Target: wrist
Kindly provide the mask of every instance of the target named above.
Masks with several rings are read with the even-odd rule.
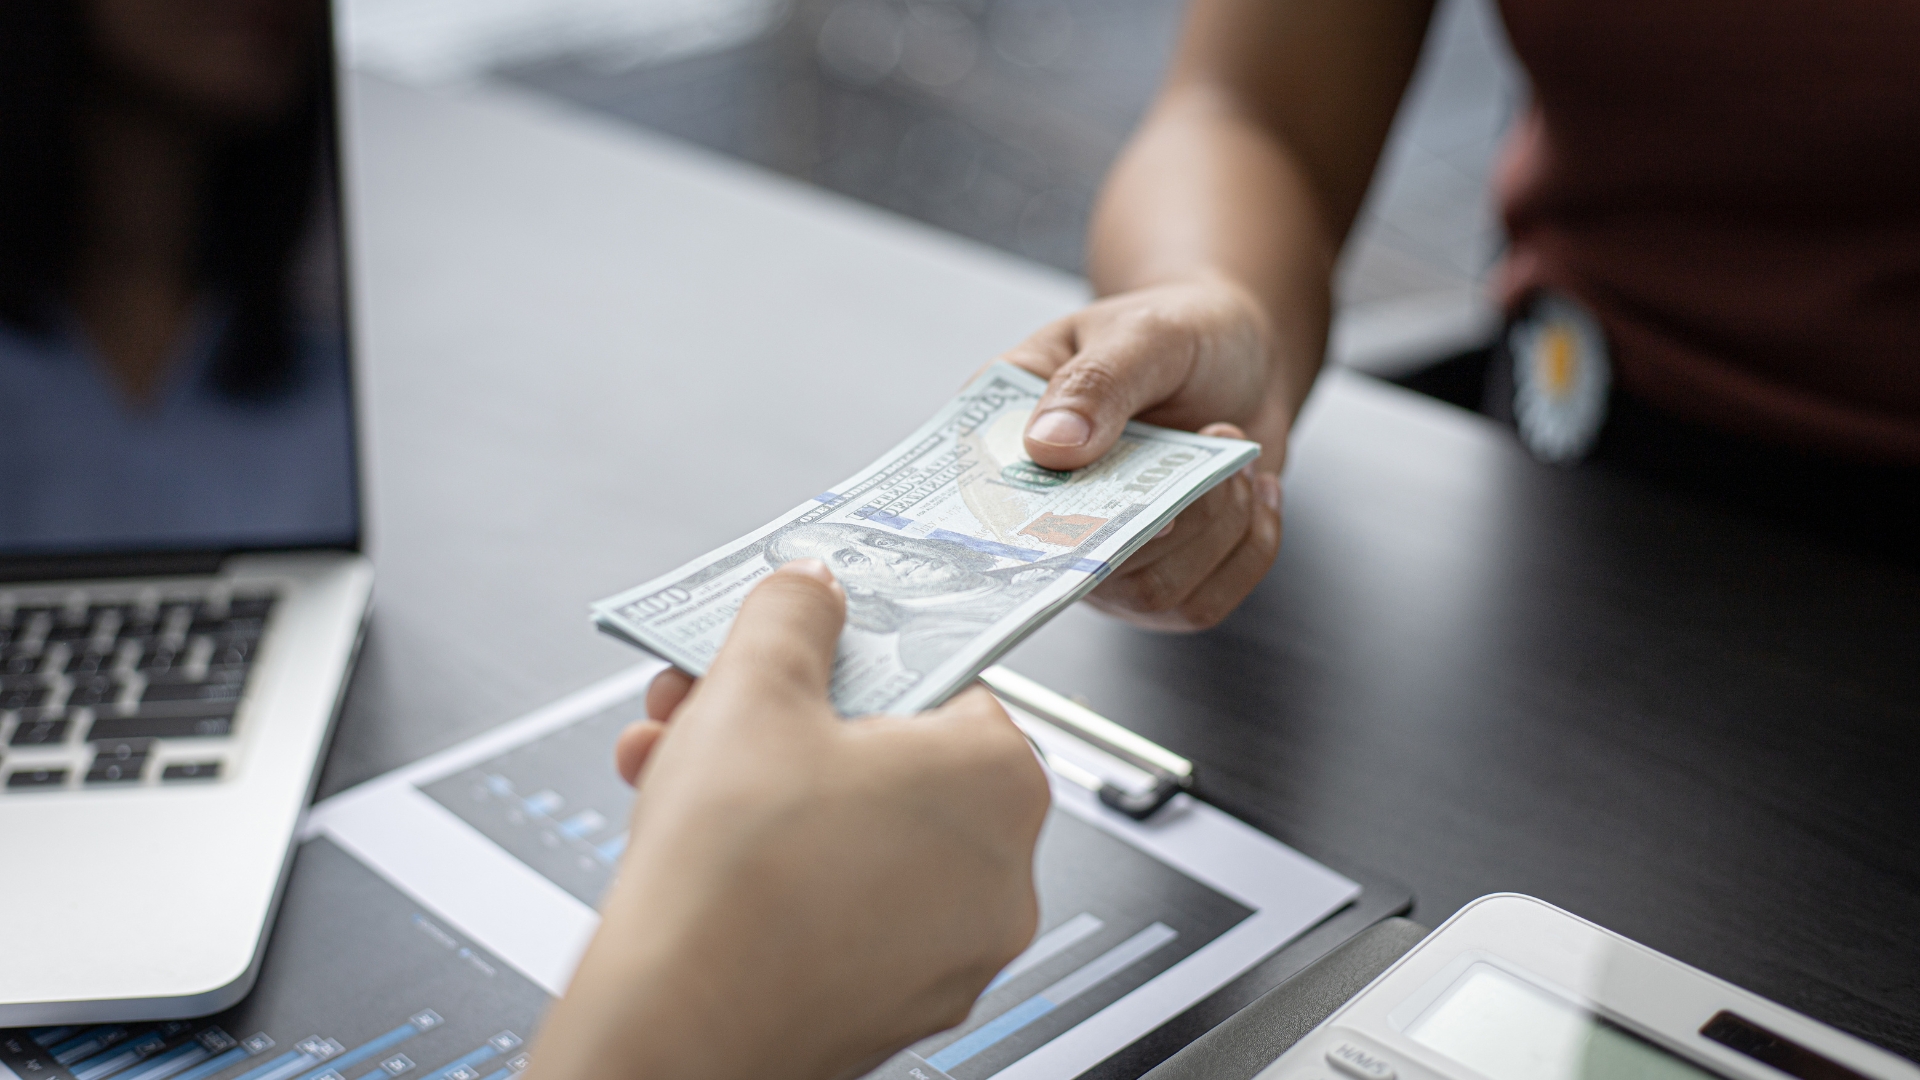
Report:
[[[1222,318],[1222,325],[1243,336],[1237,343],[1226,347],[1247,349],[1260,357],[1265,379],[1264,392],[1269,420],[1254,437],[1274,452],[1284,453],[1285,432],[1305,402],[1324,360],[1329,326],[1327,303],[1278,304],[1250,282],[1225,268],[1209,266],[1195,271],[1190,280],[1207,288],[1223,308],[1234,312]]]
[[[1164,290],[1170,294],[1186,294],[1197,308],[1215,349],[1230,349],[1257,356],[1270,370],[1278,361],[1276,326],[1280,320],[1252,283],[1225,266],[1201,264],[1130,285],[1124,292],[1144,294]]]
[[[604,906],[605,916],[562,998],[551,1010],[532,1055],[537,1080],[718,1080],[747,1075],[742,1063],[733,1059],[741,1033],[721,1030],[726,1014],[715,1005],[717,973],[695,963],[696,944],[674,933],[667,913],[632,906],[618,881]]]
[[[560,1004],[556,1006],[533,1058],[543,1080],[752,1080],[773,1075],[799,1080],[826,1076],[835,1050],[809,1037],[832,1024],[806,1023],[810,1015],[791,978],[782,978],[778,956],[751,946],[765,914],[741,909],[732,898],[647,888],[637,866],[619,878],[603,905],[604,920]]]

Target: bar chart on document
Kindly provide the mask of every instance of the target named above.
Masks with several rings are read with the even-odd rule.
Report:
[[[256,989],[241,1005],[205,1020],[26,1028],[0,1031],[0,1080],[355,1080],[510,1080],[526,1067],[525,1040],[549,1001],[545,992],[429,913],[335,845],[319,838],[300,849]]]
[[[484,762],[422,786],[422,791],[496,844],[586,904],[597,904],[625,847],[632,793],[612,768],[614,745],[622,728],[645,715],[642,701],[627,701],[563,727]]]
[[[897,1080],[985,1080],[1058,1037],[1210,943],[1253,914],[1252,910],[1068,812],[1053,810],[1045,826],[1036,863],[1043,922],[1034,943],[988,985],[965,1024],[919,1044],[887,1063],[877,1076]]]
[[[925,1079],[984,1080],[1043,1045],[1216,939],[1254,911],[1072,814],[1055,809],[1043,833],[1036,863],[1043,925],[1036,942],[991,984],[966,1023],[897,1057],[875,1076]],[[513,855],[588,905],[599,901],[625,843],[631,793],[611,769],[614,742],[623,726],[641,715],[639,702],[624,702],[434,781],[421,783],[419,790]]]

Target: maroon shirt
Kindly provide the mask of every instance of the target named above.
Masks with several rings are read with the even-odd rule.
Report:
[[[1512,244],[1501,277],[1502,298],[1512,306],[1541,285],[1559,288],[1595,309],[1609,336],[1619,386],[1639,399],[1693,422],[1854,459],[1920,465],[1920,0],[1501,0],[1510,36],[1533,81],[1534,103],[1509,140],[1497,177]]]

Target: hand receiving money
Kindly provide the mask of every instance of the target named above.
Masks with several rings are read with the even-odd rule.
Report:
[[[751,534],[661,577],[593,605],[600,628],[660,656],[692,675],[705,673],[749,587],[781,565],[801,558],[824,561],[846,592],[849,608],[832,679],[832,701],[842,715],[917,711],[944,701],[1010,648],[1088,591],[1201,495],[1259,455],[1256,443],[1128,423],[1112,449],[1088,466],[1068,473],[1036,465],[1023,448],[1027,422],[1047,386],[1044,380],[1010,365],[996,363],[921,428],[868,468]]]

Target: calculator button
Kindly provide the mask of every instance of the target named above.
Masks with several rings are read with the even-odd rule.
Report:
[[[1337,1071],[1356,1080],[1394,1080],[1395,1070],[1379,1054],[1342,1039],[1326,1051],[1326,1061]]]

